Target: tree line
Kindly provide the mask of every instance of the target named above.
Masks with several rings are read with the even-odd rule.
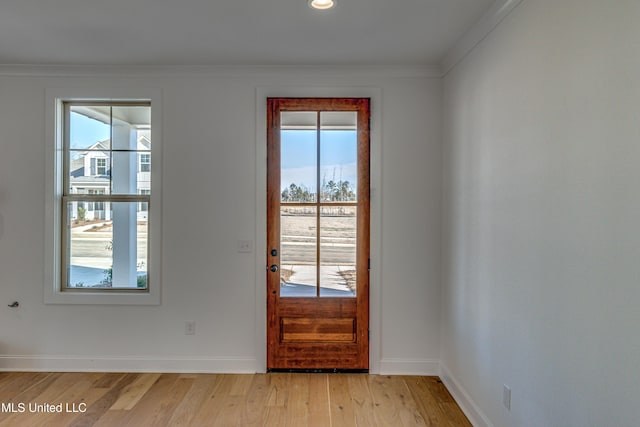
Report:
[[[337,202],[352,201],[356,201],[356,194],[351,184],[348,180],[344,181],[340,180],[338,181],[330,180],[322,184],[320,191],[320,200],[324,202],[329,201]],[[312,202],[316,201],[316,193],[311,191],[305,184],[299,185],[292,183],[281,192],[281,201],[286,202]]]

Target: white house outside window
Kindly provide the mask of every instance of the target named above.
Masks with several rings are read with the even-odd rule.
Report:
[[[62,136],[63,140],[61,217],[63,222],[61,237],[61,291],[109,291],[146,292],[151,284],[149,273],[149,209],[151,197],[151,102],[71,102],[63,102]]]

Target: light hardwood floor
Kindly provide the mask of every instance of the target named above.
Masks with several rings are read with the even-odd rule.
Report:
[[[277,373],[248,375],[186,374],[84,373],[25,373],[1,372],[0,377],[0,426],[279,426],[301,427],[306,426],[471,426],[438,377],[382,376],[362,374],[323,374]]]

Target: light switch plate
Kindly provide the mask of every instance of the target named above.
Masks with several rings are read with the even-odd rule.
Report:
[[[196,322],[194,321],[186,321],[185,324],[185,335],[195,335]]]
[[[253,250],[253,241],[251,240],[238,240],[237,247],[237,252],[242,253],[251,253]]]

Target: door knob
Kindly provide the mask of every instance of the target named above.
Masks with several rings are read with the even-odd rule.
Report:
[[[278,270],[278,265],[274,264],[272,264],[269,268],[271,272],[277,272]]]

